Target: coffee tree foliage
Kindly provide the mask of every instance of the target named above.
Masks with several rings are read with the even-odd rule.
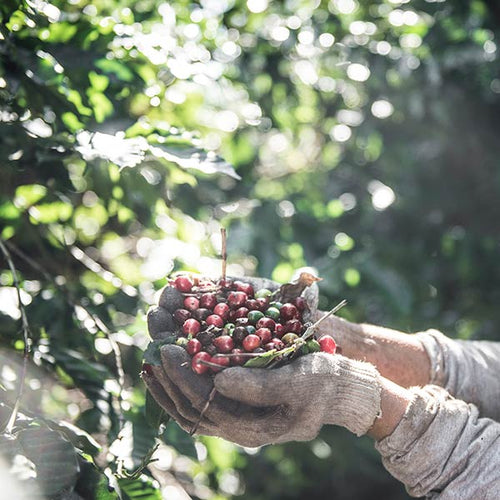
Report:
[[[0,5],[0,347],[0,446],[3,468],[30,490],[29,498],[201,498],[293,499],[308,498],[407,498],[402,487],[384,472],[368,438],[356,439],[339,429],[326,428],[315,441],[245,450],[215,438],[191,438],[157,411],[147,398],[139,376],[143,352],[148,342],[144,314],[170,271],[187,270],[217,275],[220,271],[220,226],[228,227],[229,271],[289,280],[296,268],[310,264],[322,275],[320,306],[327,309],[344,297],[350,302],[341,314],[353,320],[379,323],[410,332],[434,326],[455,337],[498,339],[500,178],[499,161],[500,77],[496,38],[500,21],[500,9],[494,0],[285,0],[215,0],[166,2],[159,0],[4,0]]]

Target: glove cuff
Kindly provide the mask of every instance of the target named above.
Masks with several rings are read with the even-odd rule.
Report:
[[[376,368],[371,364],[359,361],[351,360],[342,356],[337,356],[337,373],[331,409],[333,422],[325,422],[345,427],[350,431],[358,436],[366,434],[373,425],[376,418],[380,416],[381,410],[381,387],[380,375]]]

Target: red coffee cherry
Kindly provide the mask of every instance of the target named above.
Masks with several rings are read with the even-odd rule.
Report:
[[[216,306],[217,302],[217,298],[215,293],[206,293],[202,295],[201,296],[199,302],[201,307],[209,309],[213,309]]]
[[[213,344],[217,349],[219,353],[229,353],[234,347],[234,342],[232,338],[228,335],[223,335],[219,337],[218,337],[213,340]]]
[[[186,293],[191,291],[193,284],[192,280],[189,277],[185,276],[178,276],[175,280],[174,282],[174,286],[180,291]]]
[[[230,310],[230,309],[227,303],[222,302],[217,304],[216,304],[213,309],[213,313],[218,315],[225,320],[229,318],[228,317]]]
[[[193,338],[188,341],[186,348],[186,351],[192,356],[193,356],[201,351],[202,347],[201,343],[198,339],[194,338]]]
[[[185,309],[192,311],[193,311],[199,308],[200,304],[200,302],[197,298],[193,296],[189,296],[184,299],[184,305]]]
[[[336,350],[336,344],[333,338],[329,336],[323,336],[317,341],[319,342],[321,351],[326,353],[335,354]]]
[[[196,373],[201,375],[201,374],[205,373],[209,370],[209,366],[200,363],[201,360],[210,362],[212,358],[207,352],[201,351],[193,356],[191,364],[192,370]]]
[[[242,344],[244,350],[248,352],[252,352],[256,349],[261,346],[261,341],[260,337],[254,334],[249,334],[243,339]]]
[[[188,318],[184,323],[182,328],[185,335],[187,335],[191,334],[192,336],[196,336],[200,331],[201,327],[200,322],[193,318]]]
[[[212,325],[221,328],[223,327],[224,323],[223,319],[219,316],[215,314],[212,314],[206,318],[206,321],[207,325]]]

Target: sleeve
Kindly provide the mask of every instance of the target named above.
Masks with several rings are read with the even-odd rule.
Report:
[[[391,435],[376,443],[376,448],[381,455],[384,466],[393,476],[405,484],[406,489],[411,496],[443,500],[497,500],[500,492],[500,424],[488,418],[479,418],[478,411],[475,406],[453,398],[443,389],[436,386],[412,389],[413,397],[403,418]]]
[[[500,421],[500,343],[487,341],[467,341],[450,339],[435,329],[415,334],[422,343],[428,354],[431,362],[431,376],[430,383],[443,387],[455,398],[474,404],[478,407],[481,416],[488,417]]]

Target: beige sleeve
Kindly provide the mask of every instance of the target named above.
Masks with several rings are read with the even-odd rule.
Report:
[[[443,387],[454,397],[476,405],[482,417],[488,417],[500,421],[500,342],[452,340],[436,330],[430,330],[416,334],[428,353],[431,363],[431,383]]]
[[[488,418],[479,418],[477,407],[451,397],[444,389],[435,386],[411,389],[413,398],[403,418],[391,435],[376,443],[376,448],[381,454],[384,466],[396,478],[405,484],[408,493],[412,496],[443,500],[498,500],[500,490],[500,424]]]

